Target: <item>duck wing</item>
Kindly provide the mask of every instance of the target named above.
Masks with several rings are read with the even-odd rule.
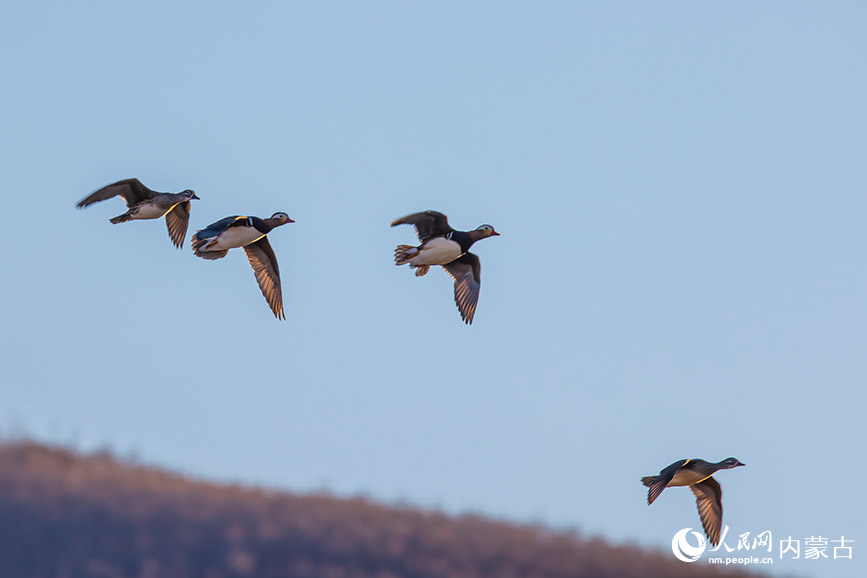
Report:
[[[221,259],[227,255],[228,250],[220,251],[202,251],[201,249],[212,239],[234,224],[248,218],[243,216],[230,216],[209,225],[205,228],[199,230],[192,236],[191,241],[192,248],[196,256],[209,260]]]
[[[704,530],[711,545],[715,546],[719,543],[723,512],[722,505],[722,492],[720,484],[712,477],[709,477],[704,480],[690,487],[696,498],[698,511],[701,519]]]
[[[462,318],[466,324],[472,324],[480,292],[480,261],[477,255],[468,252],[452,262],[442,266],[454,281],[454,298]]]
[[[209,225],[204,229],[197,231],[197,235],[202,238],[212,237],[218,235],[231,226],[236,225],[240,222],[249,218],[245,216],[229,216]]]
[[[392,227],[403,224],[409,224],[414,225],[420,241],[424,242],[432,238],[442,236],[454,231],[448,224],[448,220],[447,216],[436,211],[426,211],[412,214],[396,220],[390,224]]]
[[[178,204],[166,214],[165,218],[169,235],[172,241],[177,248],[181,248],[188,228],[190,212],[190,202],[186,201]]]
[[[281,284],[278,265],[275,254],[266,236],[259,240],[243,247],[262,293],[274,314],[279,319],[285,319],[283,307]]]
[[[658,476],[654,477],[648,477],[642,478],[642,483],[649,487],[647,501],[648,505],[652,504],[659,496],[672,480],[678,471],[690,461],[688,458],[674,463],[662,470]]]
[[[230,216],[209,225],[203,229],[197,230],[193,237],[194,241],[199,240],[203,241],[217,236],[231,226],[237,226],[240,224],[246,224],[248,217],[244,216]]]
[[[84,208],[94,203],[106,200],[120,195],[126,202],[128,209],[143,201],[153,198],[157,193],[145,186],[136,178],[132,178],[119,181],[97,190],[81,200],[76,205],[77,208]]]

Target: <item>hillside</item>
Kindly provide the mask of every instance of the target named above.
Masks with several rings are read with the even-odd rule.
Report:
[[[362,499],[341,499],[317,495],[301,495],[200,482],[154,468],[128,464],[104,454],[84,455],[31,443],[0,444],[0,576],[14,578],[450,578],[613,578],[755,576],[678,562],[670,555],[592,540],[539,528],[509,524],[473,516],[453,517],[423,510],[381,506]]]

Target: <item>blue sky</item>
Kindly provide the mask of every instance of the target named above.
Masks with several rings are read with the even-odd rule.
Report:
[[[0,293],[1,426],[47,439],[111,447],[193,474],[302,491],[318,489],[546,523],[667,550],[676,530],[701,527],[690,491],[673,489],[648,509],[639,479],[683,457],[740,458],[748,467],[720,474],[730,535],[773,531],[775,558],[780,537],[855,538],[855,560],[775,562],[773,570],[807,576],[861,576],[867,510],[857,482],[864,477],[867,280],[864,257],[867,12],[861,3],[485,3],[256,3],[183,2],[113,3],[12,2],[0,7],[2,73],[0,159],[7,207]],[[296,221],[271,235],[282,273],[287,322],[274,320],[241,251],[212,263],[171,247],[163,222],[107,223],[125,209],[119,198],[76,212],[74,202],[98,187],[133,175],[158,191],[196,190],[189,233],[227,215],[287,213]],[[484,279],[474,326],[462,325],[444,272],[418,279],[392,263],[393,246],[415,240],[410,227],[389,229],[390,220],[424,208],[441,210],[459,230],[490,222],[503,235],[477,244]]]

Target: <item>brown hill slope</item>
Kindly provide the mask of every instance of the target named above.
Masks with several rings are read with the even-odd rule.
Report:
[[[30,443],[0,444],[0,576],[12,578],[447,578],[615,578],[749,576],[745,573],[723,572],[711,567],[680,563],[672,556],[541,529],[498,522],[472,516],[455,517],[414,509],[379,506],[363,499],[348,500],[314,495],[304,496],[193,481],[161,470],[122,463],[107,455],[84,455]]]

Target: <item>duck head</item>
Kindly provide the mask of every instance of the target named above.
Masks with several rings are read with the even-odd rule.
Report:
[[[746,466],[737,459],[733,457],[730,457],[720,462],[720,466],[725,469],[729,469],[741,466]]]
[[[190,189],[186,189],[188,190],[184,190],[181,194],[188,200],[200,200],[200,198],[196,195],[194,191]]]
[[[483,224],[478,227],[474,230],[469,232],[474,241],[493,236],[501,236],[491,225]]]
[[[288,223],[295,223],[286,213],[282,212],[275,212],[267,221],[274,227],[280,226]]]

